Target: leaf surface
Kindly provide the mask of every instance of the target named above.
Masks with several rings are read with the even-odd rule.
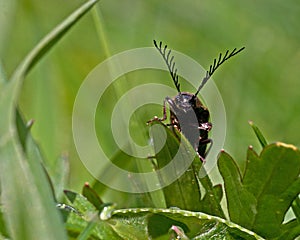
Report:
[[[254,231],[267,238],[275,238],[283,233],[284,224],[282,224],[286,213],[291,204],[300,192],[299,178],[300,170],[300,151],[294,146],[281,143],[274,143],[266,146],[258,156],[250,147],[247,156],[247,162],[244,175],[242,176],[240,171],[234,160],[225,152],[221,152],[218,162],[219,169],[224,181],[230,219],[234,222]]]

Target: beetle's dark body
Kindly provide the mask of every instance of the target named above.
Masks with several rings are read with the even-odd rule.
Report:
[[[201,160],[204,160],[207,153],[206,148],[208,143],[212,144],[212,140],[208,138],[208,134],[212,127],[212,125],[209,121],[209,112],[207,108],[203,106],[203,105],[197,96],[199,92],[215,71],[221,64],[244,49],[245,48],[241,48],[237,52],[235,48],[228,56],[229,51],[226,52],[223,58],[221,53],[219,56],[218,61],[214,58],[214,63],[210,67],[197,90],[195,94],[180,91],[180,84],[178,80],[177,70],[175,67],[174,56],[170,56],[171,50],[166,51],[167,47],[166,45],[162,49],[162,42],[158,45],[154,40],[154,45],[158,50],[166,63],[178,93],[174,98],[166,97],[164,101],[163,114],[163,118],[157,118],[157,117],[147,122],[151,122],[155,120],[163,121],[167,119],[166,108],[166,103],[168,103],[170,110],[170,124],[167,124],[172,128],[182,132],[197,152]]]
[[[183,133],[201,157],[205,158],[206,145],[211,141],[208,138],[208,133],[211,128],[211,123],[209,123],[209,112],[207,108],[203,106],[199,98],[190,93],[186,92],[182,92],[176,96],[172,99],[167,97],[166,100],[170,107],[170,125],[174,128]],[[179,119],[184,119],[185,126],[181,128]],[[193,117],[194,116],[196,117],[196,122]]]

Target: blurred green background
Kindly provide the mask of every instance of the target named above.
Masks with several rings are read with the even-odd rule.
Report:
[[[74,146],[71,129],[72,119],[72,109],[76,94],[86,75],[98,64],[112,55],[132,48],[152,46],[152,39],[161,40],[172,48],[188,55],[207,68],[219,53],[231,48],[245,46],[246,50],[239,56],[228,62],[215,73],[214,80],[222,95],[227,115],[227,134],[224,149],[240,161],[245,160],[247,145],[253,145],[256,150],[260,151],[259,145],[247,121],[252,119],[261,129],[270,142],[281,141],[299,146],[300,98],[299,84],[300,68],[300,4],[297,0],[283,1],[278,0],[254,1],[240,1],[236,0],[220,1],[213,0],[191,1],[167,0],[163,1],[153,0],[125,0],[121,1],[101,0],[96,7],[101,19],[96,21],[99,26],[95,28],[95,13],[90,13],[80,21],[54,49],[35,67],[26,80],[19,103],[22,112],[27,120],[34,119],[35,123],[32,129],[33,134],[50,165],[63,153],[68,153],[71,161],[70,188],[79,190],[84,182],[92,179],[78,157]],[[27,0],[0,0],[0,53],[1,59],[8,77],[30,49],[47,33],[66,16],[83,2],[78,0],[53,1]],[[172,87],[169,77],[166,72],[163,79],[148,71],[133,77],[136,81],[147,81],[166,82]],[[155,108],[148,116],[161,115],[161,108]],[[96,126],[101,129],[102,123]]]

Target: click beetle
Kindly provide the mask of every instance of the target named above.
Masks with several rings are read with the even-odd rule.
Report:
[[[212,127],[212,125],[209,121],[209,110],[205,107],[197,96],[200,91],[216,70],[227,60],[236,55],[244,49],[244,46],[238,50],[235,47],[229,54],[229,50],[227,50],[223,57],[221,53],[220,53],[217,61],[215,58],[213,63],[207,71],[205,76],[202,80],[199,87],[195,93],[181,92],[180,85],[177,73],[177,68],[175,68],[174,56],[171,56],[171,50],[167,48],[167,44],[163,47],[161,41],[158,45],[154,39],[154,45],[163,58],[167,66],[172,79],[178,92],[176,96],[172,98],[168,97],[164,98],[163,111],[163,117],[161,118],[155,117],[147,122],[148,123],[155,121],[164,121],[167,119],[166,104],[169,104],[170,114],[170,123],[166,125],[173,127],[171,129],[177,129],[180,133],[181,131],[191,144],[203,162],[212,145],[212,139],[208,138],[208,134]],[[211,144],[208,150],[206,150],[207,144]]]

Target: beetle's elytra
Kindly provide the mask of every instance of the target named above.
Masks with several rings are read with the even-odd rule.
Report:
[[[209,111],[201,102],[197,96],[201,89],[214,73],[225,61],[241,52],[245,48],[243,47],[238,50],[236,48],[229,52],[228,49],[223,57],[220,52],[218,60],[214,59],[213,63],[202,80],[197,90],[194,94],[187,92],[181,92],[176,68],[175,67],[174,56],[171,56],[171,50],[167,48],[167,44],[162,48],[162,41],[158,45],[154,39],[154,44],[155,46],[162,56],[167,66],[178,93],[174,98],[166,97],[163,106],[163,118],[153,117],[148,123],[155,121],[163,121],[167,119],[166,104],[169,104],[170,114],[170,122],[168,125],[183,133],[197,152],[201,160],[204,161],[205,157],[209,150],[206,151],[207,144],[210,144],[210,148],[212,145],[212,140],[208,138],[208,134],[212,127],[212,125],[209,121]]]

